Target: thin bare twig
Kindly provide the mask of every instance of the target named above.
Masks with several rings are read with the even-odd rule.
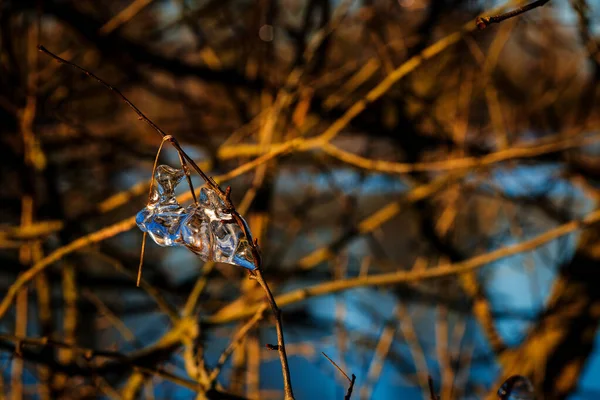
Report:
[[[158,164],[160,154],[163,148],[165,141],[167,141],[172,137],[169,135],[163,137],[156,154],[152,170],[151,178],[148,195],[148,202],[150,202],[155,183],[155,175]],[[145,230],[143,233],[137,276],[136,285],[138,288],[140,285],[142,275],[142,271],[144,259],[146,242],[147,238],[147,233]],[[187,178],[189,179],[189,174],[186,167],[185,169]],[[191,191],[193,194],[193,188],[190,180],[189,186],[190,184]],[[181,156],[180,158],[183,167],[183,162]],[[195,195],[194,198],[195,201]]]
[[[291,379],[285,347],[282,323],[281,318],[281,312],[277,305],[276,301],[269,287],[264,278],[260,269],[258,269],[252,272],[257,281],[265,292],[268,302],[275,317],[275,321],[278,343],[278,351],[283,374],[284,386],[285,400],[290,400],[294,399],[292,388]]]
[[[196,383],[170,373],[161,368],[150,368],[139,364],[137,360],[125,354],[117,352],[105,350],[101,350],[79,347],[75,345],[54,340],[47,337],[19,337],[11,335],[1,334],[0,340],[14,343],[16,349],[22,346],[36,346],[43,347],[50,346],[62,349],[67,349],[81,356],[86,360],[90,360],[94,358],[104,358],[129,364],[133,368],[138,371],[152,375],[156,375],[177,384],[195,391],[205,391],[204,387]],[[25,352],[22,357],[26,357]],[[16,352],[12,353],[19,356]]]
[[[352,378],[348,377],[348,375],[328,356],[323,352],[322,351],[323,356],[325,356],[344,376],[350,383],[350,384],[345,395],[344,400],[350,400],[354,386],[356,380],[356,376],[352,373]]]
[[[181,147],[176,139],[166,133],[152,121],[141,112],[122,92],[94,74],[86,69],[74,63],[64,59],[48,50],[43,46],[39,44],[38,50],[48,55],[60,63],[68,65],[79,70],[89,77],[95,80],[114,93],[124,102],[137,114],[139,119],[143,121],[159,134],[163,138],[168,137],[167,139],[171,144],[187,162],[189,162],[195,170],[198,173],[211,189],[215,190],[224,201],[226,193],[218,186],[214,180],[206,175],[197,165],[193,160]]]
[[[488,16],[478,17],[476,20],[476,25],[478,29],[482,30],[491,24],[495,23],[499,23],[507,19],[517,16],[534,9],[545,5],[550,0],[537,0],[524,6],[518,8],[514,10],[500,14],[492,16]]]
[[[349,382],[353,382],[352,381],[348,375],[329,357],[326,353],[322,352],[323,356],[327,358],[344,376]]]

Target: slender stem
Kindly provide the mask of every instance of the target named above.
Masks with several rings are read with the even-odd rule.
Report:
[[[150,184],[148,196],[148,201],[150,203],[155,183],[155,175],[158,164],[160,154],[164,145],[165,141],[167,141],[171,138],[170,134],[165,136],[164,135],[157,151],[153,165]],[[145,231],[143,232],[142,243],[140,253],[140,257],[139,261],[137,278],[136,282],[136,286],[139,287],[141,281],[143,264],[144,262],[145,248],[147,237],[147,232]],[[192,194],[195,195],[193,191],[192,189]]]
[[[187,163],[183,158],[181,154],[182,153],[178,153],[181,165],[186,177],[190,191],[191,194],[193,199],[194,204],[198,204],[195,192],[191,178],[191,177]]]
[[[98,82],[113,92],[119,97],[138,115],[139,119],[143,121],[158,133],[162,138],[169,136],[167,139],[171,144],[179,153],[194,169],[212,189],[213,189],[224,199],[225,194],[212,178],[206,175],[197,165],[193,160],[181,147],[175,138],[167,134],[159,127],[139,110],[121,91],[104,81],[93,73],[78,65],[62,58],[48,50],[44,46],[40,45],[38,47],[39,51],[43,52],[61,63],[72,66]]]
[[[350,378],[333,360],[328,356],[327,355],[326,353],[322,352],[323,356],[327,358],[327,360],[335,366],[342,375],[350,382],[352,382]]]
[[[260,269],[255,270],[257,271],[253,271],[254,276],[266,294],[268,302],[275,317],[275,322],[277,334],[278,346],[278,351],[283,374],[285,400],[292,400],[294,399],[289,368],[287,358],[285,347],[283,330],[281,316],[281,312],[277,305],[273,295],[267,283],[264,278]]]
[[[524,6],[508,12],[492,16],[486,16],[477,18],[476,23],[478,29],[483,30],[488,26],[493,23],[499,23],[505,20],[522,14],[538,7],[543,6],[551,0],[537,0]]]
[[[327,359],[329,361],[339,370],[350,383],[350,384],[345,395],[344,400],[350,400],[355,383],[356,377],[353,373],[352,378],[348,377],[348,375],[328,356],[323,352],[322,351],[323,357],[324,355]]]
[[[142,271],[144,262],[145,249],[147,237],[147,232],[143,232],[140,254],[136,283],[136,287],[139,287],[141,282],[142,275]]]

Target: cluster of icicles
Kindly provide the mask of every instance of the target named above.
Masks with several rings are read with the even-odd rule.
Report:
[[[197,203],[184,208],[180,205],[175,196],[175,189],[185,176],[183,169],[175,169],[165,165],[161,165],[156,168],[153,186],[147,206],[136,215],[136,222],[139,228],[150,236],[159,246],[184,246],[198,255],[203,261],[212,261],[233,264],[252,270],[257,268],[251,246],[252,238],[247,236],[232,215],[226,208],[224,203],[216,192],[209,188],[202,188]],[[241,222],[246,225],[246,232],[250,233],[245,221],[240,218]]]

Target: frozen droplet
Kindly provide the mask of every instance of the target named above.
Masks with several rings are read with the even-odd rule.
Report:
[[[506,380],[499,388],[497,394],[500,400],[534,400],[534,389],[530,380],[524,376],[518,375],[513,375]]]
[[[250,232],[246,222],[240,216],[238,220],[226,209],[225,205],[217,193],[209,188],[202,188],[198,200],[198,204],[194,204],[185,209],[176,200],[174,190],[184,177],[184,171],[162,165],[157,168],[155,176],[156,185],[151,194],[151,198],[147,206],[137,214],[136,221],[141,230],[147,232],[156,243],[162,246],[178,246],[183,245],[198,255],[205,261],[214,261],[237,265],[249,269],[255,269],[258,262],[254,257],[252,250]],[[238,223],[242,222],[242,228]]]

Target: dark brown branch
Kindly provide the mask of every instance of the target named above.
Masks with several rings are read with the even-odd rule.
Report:
[[[550,0],[536,0],[531,3],[524,6],[508,12],[492,16],[485,16],[477,18],[476,23],[478,29],[482,30],[491,24],[495,23],[499,23],[505,20],[522,14],[531,10],[545,5]]]
[[[209,186],[224,198],[225,194],[216,183],[213,179],[207,176],[181,147],[175,138],[167,134],[151,120],[147,117],[124,95],[116,88],[106,82],[91,72],[76,64],[66,60],[51,52],[41,45],[39,45],[37,49],[53,58],[60,63],[68,65],[77,69],[98,82],[114,93],[132,109],[138,116],[138,118],[144,122],[157,132],[162,138],[168,137],[168,140],[183,158],[187,161]]]
[[[285,400],[290,400],[294,399],[292,388],[291,379],[287,358],[285,346],[283,330],[281,316],[281,312],[277,305],[273,295],[269,287],[264,278],[260,269],[255,270],[257,271],[251,271],[253,276],[264,290],[269,304],[276,320],[275,323],[277,335],[278,343],[277,349],[282,367],[284,386]]]
[[[32,337],[20,338],[12,335],[2,334],[0,338],[0,349],[8,351],[13,355],[34,363],[48,366],[55,370],[71,376],[88,376],[111,373],[123,373],[127,369],[132,369],[150,375],[155,375],[181,386],[197,392],[205,392],[207,399],[225,399],[244,400],[244,398],[228,393],[212,389],[207,390],[196,382],[181,377],[171,373],[160,367],[149,366],[139,360],[119,352],[78,347],[73,345],[44,337]],[[112,360],[112,362],[96,367],[90,365],[84,366],[77,362],[65,364],[59,362],[38,352],[30,351],[32,347],[41,349],[51,347],[69,349],[82,356],[84,360],[89,361],[95,358],[103,358]]]
[[[348,386],[347,392],[344,398],[344,400],[350,400],[354,386],[356,378],[357,377],[353,374],[352,373],[352,378],[348,377],[348,375],[328,356],[323,352],[322,351],[323,356],[325,356],[330,363],[335,366],[338,371],[344,375],[344,376],[350,383],[349,388]]]
[[[352,378],[346,394],[344,398],[344,400],[350,400],[354,386],[356,378],[357,377],[353,374],[352,373]]]

